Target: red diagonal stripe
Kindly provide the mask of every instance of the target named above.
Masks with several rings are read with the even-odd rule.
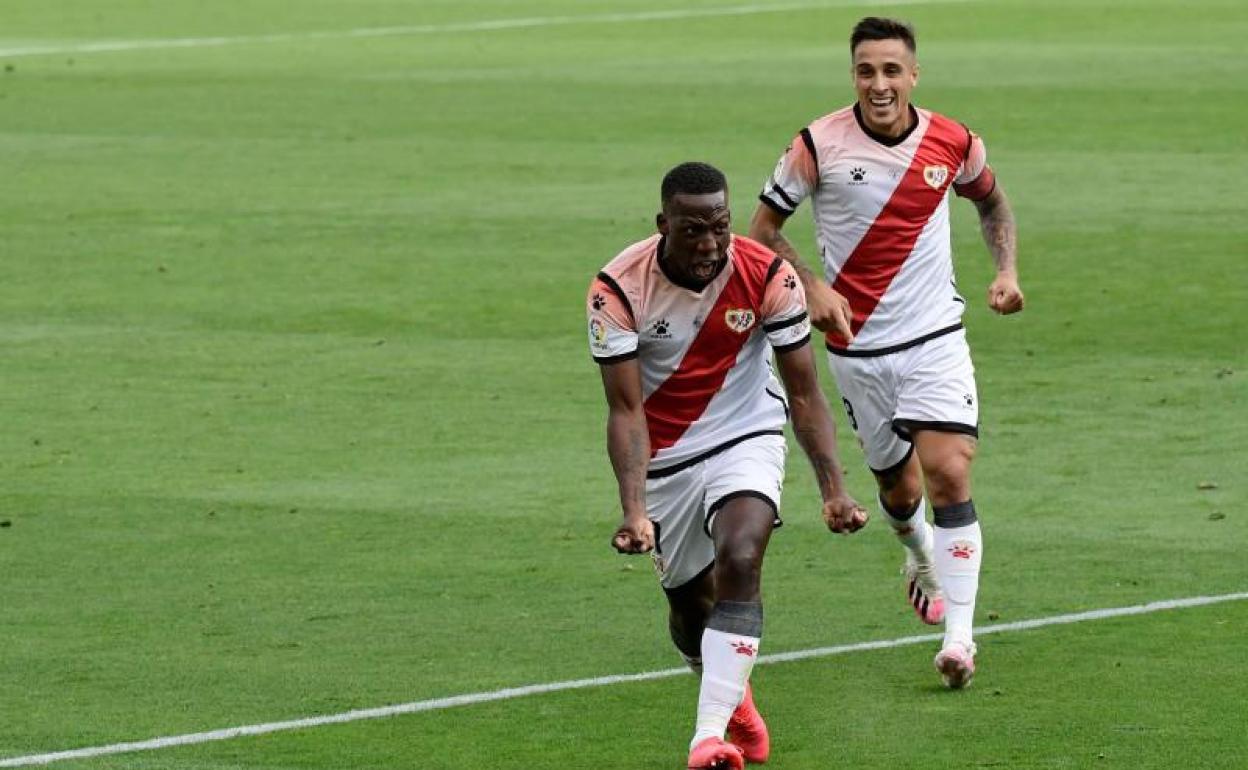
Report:
[[[644,404],[648,424],[652,458],[660,451],[676,444],[692,423],[702,415],[732,369],[741,350],[755,328],[761,323],[759,302],[751,296],[757,293],[760,297],[765,272],[771,261],[770,255],[764,260],[751,259],[754,250],[734,237],[734,270],[676,370],[646,400]],[[755,326],[743,333],[736,332],[729,328],[725,317],[727,310],[734,309],[752,309],[755,313]]]
[[[911,253],[921,233],[942,200],[961,164],[968,135],[966,129],[956,122],[933,114],[927,129],[906,172],[890,198],[840,270],[832,287],[849,300],[853,313],[851,327],[855,334],[862,328]],[[948,170],[947,179],[937,188],[932,187],[924,180],[924,168],[943,164]],[[848,343],[837,334],[829,333],[826,339],[835,347],[845,347]]]

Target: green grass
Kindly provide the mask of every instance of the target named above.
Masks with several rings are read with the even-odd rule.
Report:
[[[615,488],[604,450],[602,390],[584,345],[582,300],[590,276],[622,247],[650,232],[661,174],[679,160],[705,158],[728,171],[741,231],[777,154],[801,125],[851,99],[843,40],[861,8],[660,21],[0,58],[0,266],[0,402],[0,467],[0,759],[545,682],[675,667],[649,564],[610,553]],[[955,202],[955,248],[984,408],[975,495],[987,532],[980,623],[1246,590],[1248,322],[1248,155],[1244,9],[1239,2],[1014,2],[884,6],[917,22],[923,71],[917,102],[960,118],[981,133],[1020,222],[1025,314],[995,319],[981,300],[991,272],[969,205]],[[940,692],[924,645],[758,668],[755,683],[776,737],[773,767],[1237,768],[1248,764],[1241,714],[1248,672],[1241,650],[1248,607],[1235,603],[982,638],[980,676],[967,693]],[[694,683],[683,677],[52,766],[70,768],[679,768],[693,719]],[[0,49],[104,40],[277,34],[655,9],[650,2],[109,2],[8,2]],[[785,522],[768,555],[766,653],[919,634],[899,594],[896,547],[879,524],[847,541],[821,532],[811,475],[796,451],[790,464]],[[870,500],[873,485],[843,425],[843,454],[854,493]],[[810,254],[809,215],[793,221],[794,240]]]

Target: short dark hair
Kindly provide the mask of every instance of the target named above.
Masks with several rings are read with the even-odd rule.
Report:
[[[867,41],[897,39],[903,41],[912,54],[917,52],[914,28],[908,23],[898,19],[879,17],[865,17],[858,22],[853,29],[850,39],[851,56],[861,42]]]
[[[677,194],[702,194],[719,192],[727,189],[726,177],[720,170],[706,163],[700,162],[685,162],[673,168],[664,176],[661,186],[661,203],[666,204]]]

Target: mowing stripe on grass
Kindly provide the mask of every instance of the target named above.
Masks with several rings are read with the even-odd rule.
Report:
[[[711,17],[722,17],[875,5],[913,5],[973,2],[978,0],[809,0],[796,2],[612,13],[592,15],[568,15],[486,20],[451,23],[251,35],[103,41],[0,48],[0,57],[78,54],[185,48],[215,47],[244,44],[294,43],[323,40],[409,36],[491,31],[587,24],[629,23]]]
[[[10,758],[0,761],[0,767],[20,767],[46,764],[61,760],[90,758],[104,755],[152,750],[235,738],[478,704],[545,693],[661,679],[688,673],[688,669],[683,667],[631,674],[616,675],[504,689],[346,712],[337,714],[222,729],[204,732]],[[986,626],[976,629],[977,635],[995,634],[1221,603],[1248,599],[1248,591],[1214,596],[1202,596],[1152,602],[1147,604],[1095,610]],[[942,634],[933,633],[893,639],[817,648],[760,656],[756,664],[767,664],[904,646],[940,640]]]

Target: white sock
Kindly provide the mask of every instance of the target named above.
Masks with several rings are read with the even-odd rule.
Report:
[[[760,638],[724,632],[707,627],[703,634],[701,645],[703,669],[699,696],[696,729],[690,748],[710,737],[723,738],[731,716],[744,697],[746,686],[758,652]]]
[[[980,523],[976,521],[968,525],[948,528],[938,526],[934,528],[934,561],[945,599],[945,646],[955,641],[970,646],[973,639],[973,619],[983,547]]]
[[[925,500],[921,498],[910,515],[905,518],[895,518],[885,505],[881,497],[880,505],[886,519],[893,529],[898,541],[912,553],[919,564],[929,563],[928,555],[932,541],[931,528],[926,521],[926,509]]]

